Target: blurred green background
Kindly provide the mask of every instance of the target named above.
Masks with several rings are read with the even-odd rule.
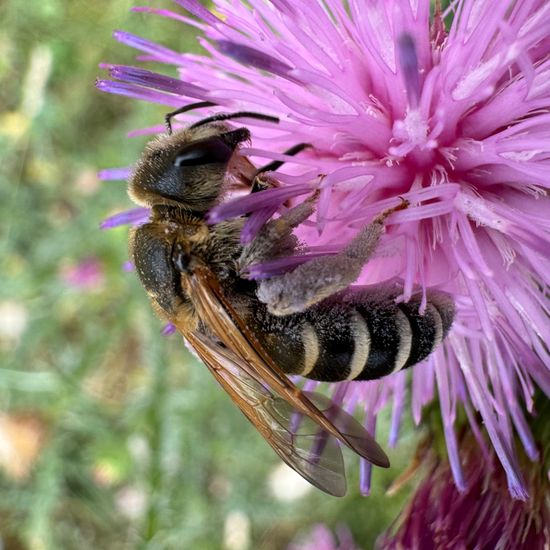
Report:
[[[138,157],[146,139],[124,137],[129,130],[162,122],[163,108],[100,93],[93,87],[100,62],[132,63],[134,53],[111,39],[112,30],[122,28],[181,50],[198,51],[194,30],[156,16],[130,13],[131,1],[4,0],[0,5],[0,185],[2,282],[0,289],[0,545],[1,549],[176,548],[243,550],[247,548],[278,549],[308,533],[314,524],[325,523],[332,528],[347,523],[359,547],[371,548],[375,538],[395,517],[407,495],[385,496],[386,488],[405,466],[414,444],[411,428],[406,426],[398,451],[390,451],[393,468],[375,472],[373,495],[365,499],[357,494],[358,461],[348,453],[349,495],[342,499],[331,498],[294,480],[202,366],[193,361],[179,337],[164,337],[134,274],[121,269],[127,258],[127,228],[99,231],[101,219],[130,206],[123,182],[98,182],[97,169],[129,165]],[[178,8],[160,0],[154,6]]]

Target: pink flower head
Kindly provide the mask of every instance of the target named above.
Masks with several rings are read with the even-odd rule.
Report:
[[[243,240],[249,240],[264,219],[313,188],[320,190],[315,219],[296,232],[314,255],[338,250],[377,214],[405,198],[411,206],[392,215],[377,256],[366,266],[359,283],[373,283],[399,276],[404,282],[403,300],[408,300],[415,288],[439,287],[454,295],[458,316],[444,345],[411,372],[400,372],[379,381],[335,385],[335,394],[350,410],[360,405],[365,412],[365,424],[374,432],[379,411],[388,403],[393,405],[390,445],[395,445],[409,388],[413,419],[419,424],[423,407],[438,397],[451,467],[458,489],[467,489],[454,428],[458,413],[464,411],[484,453],[482,423],[505,470],[510,493],[526,499],[526,486],[519,467],[515,448],[517,437],[531,461],[539,457],[524,414],[534,413],[533,396],[537,387],[550,394],[550,329],[548,299],[550,276],[550,68],[549,3],[543,0],[455,0],[444,14],[438,6],[431,16],[429,0],[247,0],[214,0],[215,14],[193,0],[175,0],[187,14],[149,8],[135,8],[186,22],[200,29],[205,55],[180,53],[121,31],[114,38],[142,52],[140,59],[175,66],[179,79],[135,67],[108,66],[114,81],[98,81],[99,89],[165,105],[170,109],[200,100],[216,103],[216,107],[180,116],[182,125],[216,112],[251,111],[279,117],[280,124],[250,119],[242,122],[252,131],[252,145],[240,151],[260,166],[275,159],[288,161],[275,175],[281,187],[264,195],[225,204],[210,213],[211,221],[252,211]],[[261,278],[288,266],[259,266],[249,275]],[[284,151],[300,142],[313,145],[296,156],[284,155]],[[367,494],[370,482],[370,465],[363,463],[361,488]]]
[[[377,550],[399,550],[403,549],[442,550],[461,548],[532,550],[544,550],[550,543],[550,510],[545,499],[545,477],[541,467],[532,469],[527,481],[530,497],[526,503],[512,499],[506,490],[502,470],[496,466],[495,454],[491,452],[488,460],[479,460],[478,452],[464,441],[463,464],[469,489],[460,493],[453,482],[449,464],[445,461],[435,460],[432,452],[424,465],[428,470],[409,503],[393,528],[380,537],[376,545]]]

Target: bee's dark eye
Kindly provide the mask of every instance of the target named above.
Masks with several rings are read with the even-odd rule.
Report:
[[[174,165],[178,167],[193,166],[215,163],[224,163],[228,162],[233,153],[233,149],[220,137],[217,136],[189,144],[178,153],[174,160]]]

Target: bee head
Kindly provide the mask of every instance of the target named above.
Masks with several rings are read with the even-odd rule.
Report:
[[[239,144],[250,138],[250,132],[245,128],[232,129],[223,123],[217,122],[180,130],[172,134],[164,135],[149,143],[137,165],[134,173],[129,182],[129,193],[132,199],[139,204],[150,207],[163,204],[170,205],[197,212],[205,212],[216,203],[221,191],[227,166]]]

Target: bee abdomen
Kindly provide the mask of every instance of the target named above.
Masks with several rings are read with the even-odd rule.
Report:
[[[420,296],[406,303],[396,304],[392,296],[379,295],[372,291],[325,301],[305,312],[285,317],[271,318],[268,313],[264,320],[263,335],[268,334],[265,345],[284,371],[321,381],[370,380],[379,378],[422,361],[440,344],[447,334],[454,318],[454,306],[449,296],[438,292],[429,293],[427,303],[422,313]]]

